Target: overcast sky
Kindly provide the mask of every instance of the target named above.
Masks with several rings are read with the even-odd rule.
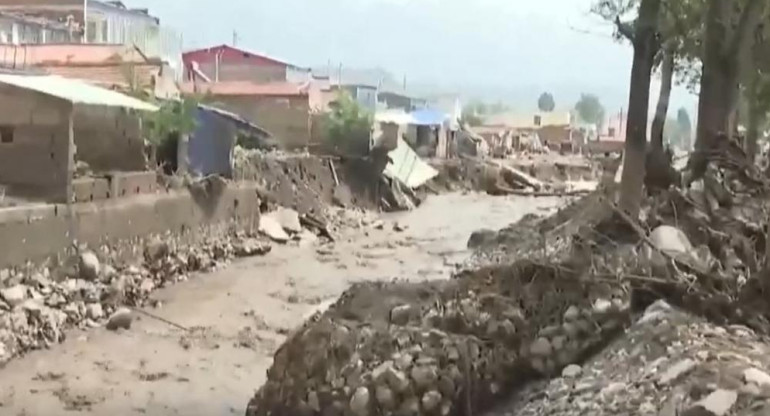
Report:
[[[631,58],[631,48],[614,42],[609,35],[610,28],[588,13],[592,0],[246,0],[124,0],[128,5],[146,7],[164,23],[182,33],[186,49],[232,42],[234,30],[238,34],[239,46],[285,59],[302,66],[341,62],[348,67],[380,67],[390,70],[399,78],[405,74],[411,81],[435,84],[450,88],[476,86],[553,90],[557,96],[560,90],[612,91],[616,96],[607,100],[622,103],[627,95]],[[674,96],[673,106],[692,105],[694,98],[681,92]]]

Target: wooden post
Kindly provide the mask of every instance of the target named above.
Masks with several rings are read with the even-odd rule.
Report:
[[[66,175],[66,205],[67,209],[68,237],[72,242],[76,242],[76,231],[74,214],[73,210],[74,194],[73,182],[75,171],[75,156],[76,150],[74,138],[74,104],[70,104],[68,111],[67,125],[68,129],[67,146]]]

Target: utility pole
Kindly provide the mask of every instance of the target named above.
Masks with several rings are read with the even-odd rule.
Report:
[[[235,47],[237,45],[238,41],[238,35],[237,31],[234,30],[232,36],[232,45]]]
[[[88,0],[83,0],[83,36],[82,43],[88,43],[88,18],[87,20],[88,14]]]

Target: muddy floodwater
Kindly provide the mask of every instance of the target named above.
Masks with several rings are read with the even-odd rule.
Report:
[[[314,311],[334,301],[351,283],[372,280],[448,278],[468,253],[465,246],[470,233],[481,228],[499,229],[529,213],[547,214],[566,202],[556,198],[494,197],[478,194],[449,194],[431,197],[414,212],[382,215],[383,229],[367,227],[344,230],[336,244],[276,246],[270,255],[237,261],[216,272],[194,276],[188,281],[157,292],[154,296],[163,306],[149,311],[186,329],[181,329],[155,319],[140,317],[129,331],[110,332],[102,328],[70,333],[66,342],[49,350],[32,353],[11,363],[0,371],[0,414],[5,415],[144,415],[182,415],[189,416],[242,415],[247,401],[263,382],[274,352],[288,332]],[[400,232],[393,229],[394,222],[405,229]]]

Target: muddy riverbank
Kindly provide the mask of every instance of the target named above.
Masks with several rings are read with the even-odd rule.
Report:
[[[186,329],[181,329],[147,317],[138,320],[130,330],[114,333],[101,328],[70,334],[65,343],[50,350],[34,352],[9,364],[2,372],[0,384],[0,407],[4,414],[58,414],[68,410],[85,415],[108,414],[158,414],[211,415],[244,414],[245,401],[264,380],[274,352],[289,331],[301,323],[309,313],[333,300],[352,283],[373,280],[385,281],[408,278],[414,280],[447,278],[469,254],[465,248],[469,234],[480,228],[499,229],[529,213],[546,214],[564,203],[555,198],[491,197],[485,195],[453,193],[431,197],[415,212],[382,215],[382,227],[369,225],[345,230],[335,244],[278,246],[268,256],[241,260],[213,273],[194,276],[188,281],[160,291],[152,295],[164,306],[152,312]]]

